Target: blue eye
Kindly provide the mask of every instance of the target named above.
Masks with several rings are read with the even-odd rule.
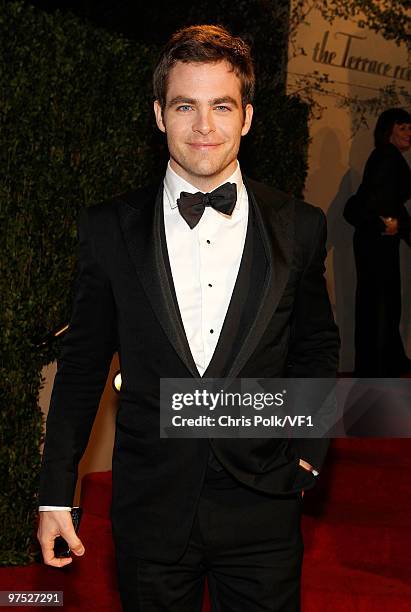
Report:
[[[178,112],[179,111],[186,112],[186,111],[191,109],[192,107],[189,105],[181,105],[177,107]]]

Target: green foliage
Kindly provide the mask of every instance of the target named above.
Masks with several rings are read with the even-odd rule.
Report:
[[[259,88],[256,98],[256,110],[253,121],[252,137],[246,136],[242,148],[240,159],[249,176],[275,186],[286,192],[298,197],[302,197],[308,166],[307,158],[309,137],[308,124],[309,106],[296,97],[287,96],[283,93],[279,92],[277,86],[267,83]]]
[[[2,303],[0,316],[1,370],[0,451],[0,563],[19,563],[32,560],[33,527],[35,523],[42,419],[37,403],[42,366],[56,358],[58,346],[37,350],[35,344],[50,330],[67,321],[71,302],[70,290],[75,267],[76,218],[79,207],[105,199],[114,194],[146,182],[154,170],[154,155],[149,136],[152,132],[150,83],[154,51],[82,24],[69,16],[47,15],[19,2],[1,2],[0,7],[0,186],[0,276]]]
[[[398,45],[403,44],[410,45],[410,20],[411,0],[406,0],[293,0],[290,21],[290,28],[293,32],[299,24],[305,21],[313,10],[320,11],[324,19],[332,23],[335,18],[355,20],[359,27],[365,27],[381,35],[387,40],[392,40]]]
[[[366,27],[371,30],[380,34],[387,40],[391,40],[398,44],[404,43],[410,45],[410,35],[409,31],[411,2],[408,0],[323,0],[320,4],[320,9],[325,19],[332,22],[335,17],[350,18],[358,18],[358,23],[359,27]]]
[[[38,348],[38,344],[49,331],[69,321],[76,249],[76,218],[79,209],[150,181],[163,172],[165,156],[165,141],[156,140],[151,101],[151,74],[158,50],[96,28],[69,15],[43,13],[19,0],[11,1],[0,0],[0,224],[0,287],[2,306],[0,313],[1,377],[0,408],[0,564],[19,564],[31,562],[36,555],[37,492],[43,424],[38,401],[42,367],[56,358],[59,351],[59,344]],[[256,101],[255,125],[243,151],[244,169],[252,177],[268,181],[290,192],[301,194],[306,170],[307,110],[303,104],[284,95],[283,83],[275,77],[275,61],[269,63],[262,50],[257,71],[261,78]],[[269,15],[262,10],[260,17],[266,21]],[[255,37],[259,29],[254,22]]]

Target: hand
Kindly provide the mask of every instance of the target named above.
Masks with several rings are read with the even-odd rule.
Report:
[[[75,532],[70,512],[65,510],[59,510],[55,511],[40,511],[39,524],[37,533],[37,537],[40,543],[45,564],[57,567],[62,567],[72,562],[72,557],[56,558],[54,554],[54,539],[60,535],[66,540],[72,552],[79,556],[83,555],[85,551],[84,546]]]
[[[381,216],[380,218],[382,219],[386,227],[385,232],[383,232],[383,235],[395,235],[398,231],[398,220],[395,218],[389,217],[385,217]]]
[[[299,460],[299,465],[304,469],[307,471],[311,472],[313,471],[313,467],[309,463],[302,459]]]

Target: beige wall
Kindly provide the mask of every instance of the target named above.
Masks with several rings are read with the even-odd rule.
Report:
[[[297,33],[296,48],[304,48],[306,55],[293,56],[294,47],[290,49],[290,59],[288,67],[288,93],[301,90],[301,79],[316,71],[327,76],[334,82],[323,85],[328,94],[315,93],[314,98],[324,109],[320,117],[312,119],[310,126],[309,171],[306,183],[305,196],[306,200],[321,207],[327,213],[329,237],[327,267],[327,281],[342,339],[340,371],[351,371],[353,366],[354,298],[356,280],[352,249],[352,229],[341,216],[345,202],[358,186],[365,162],[373,147],[372,131],[376,120],[375,116],[368,115],[369,128],[364,126],[353,136],[352,131],[355,114],[350,110],[339,106],[344,96],[356,96],[362,99],[379,98],[382,88],[392,85],[398,90],[402,88],[411,93],[409,56],[404,46],[399,47],[368,30],[359,28],[355,22],[336,19],[332,25],[326,22],[316,10],[308,15],[307,22],[299,27]],[[411,265],[411,252],[404,244],[402,249],[403,297],[402,333],[411,353]],[[349,61],[357,70],[346,67]],[[366,72],[370,67],[380,73]]]

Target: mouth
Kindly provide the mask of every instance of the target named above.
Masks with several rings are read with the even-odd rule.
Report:
[[[220,143],[188,143],[189,146],[196,150],[209,150],[217,147],[220,146]]]

